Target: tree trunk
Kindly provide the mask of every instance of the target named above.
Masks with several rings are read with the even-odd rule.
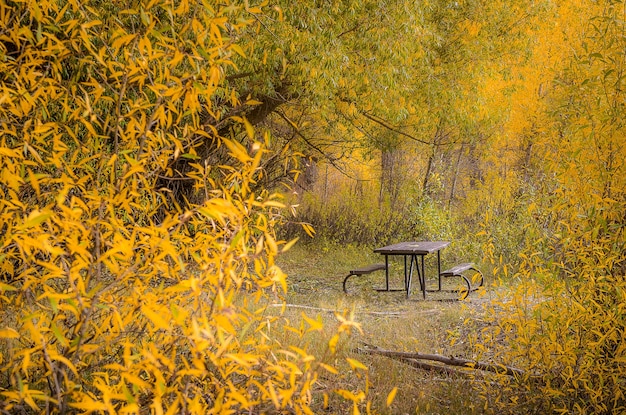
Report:
[[[402,180],[401,173],[401,160],[402,160],[400,151],[396,149],[389,150],[383,150],[381,156],[381,176],[380,180],[381,184],[379,198],[379,205],[383,204],[385,194],[388,194],[391,207],[394,207],[398,199]]]
[[[426,170],[423,181],[422,188],[424,194],[429,194],[429,193],[428,189],[430,176],[433,168],[435,153],[433,148],[429,156],[427,164]]]
[[[448,205],[448,209],[450,209],[452,201],[453,201],[455,195],[455,191],[457,183],[461,160],[464,148],[464,144],[462,142],[459,150],[454,173],[453,178],[451,185],[450,196],[449,195]]]

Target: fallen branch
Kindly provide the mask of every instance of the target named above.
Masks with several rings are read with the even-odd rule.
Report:
[[[368,348],[357,348],[356,351],[363,354],[381,355],[397,359],[416,367],[428,370],[434,370],[446,373],[463,373],[456,370],[440,365],[434,365],[422,362],[422,360],[435,361],[450,366],[461,367],[493,372],[499,374],[503,374],[514,377],[520,377],[525,375],[525,371],[520,369],[504,365],[493,364],[465,359],[458,358],[451,356],[446,356],[431,354],[391,351],[368,345]]]
[[[281,307],[297,308],[306,309],[325,312],[332,313],[342,313],[343,310],[330,309],[310,306],[305,305],[289,304],[271,304],[272,307]],[[405,312],[385,312],[367,311],[363,311],[358,313],[373,315],[396,316],[406,314]]]

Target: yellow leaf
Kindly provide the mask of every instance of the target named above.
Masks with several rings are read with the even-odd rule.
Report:
[[[73,372],[75,376],[79,376],[76,368],[72,362],[68,359],[52,350],[48,350],[49,355],[50,353],[50,358],[55,361],[58,361],[63,363]]]
[[[246,131],[250,139],[253,140],[254,138],[255,132],[254,128],[250,122],[246,119],[243,120]]]
[[[16,151],[9,148],[4,147],[0,147],[0,155],[13,158],[21,158],[20,154]]]
[[[129,43],[134,39],[136,35],[134,34],[130,34],[128,35],[122,36],[118,38],[114,41],[112,45],[113,49],[118,50],[120,47]]]
[[[251,158],[248,154],[244,147],[239,143],[235,141],[231,140],[224,139],[223,142],[230,151],[232,155],[240,161],[245,163],[251,160]]]
[[[142,313],[154,324],[157,328],[166,330],[169,329],[169,325],[167,321],[153,310],[149,307],[144,305],[141,308]]]
[[[268,388],[270,395],[270,397],[276,409],[280,408],[280,404],[277,396],[276,391],[271,381],[272,380],[268,380]]]
[[[242,48],[238,45],[236,44],[232,44],[231,47],[232,51],[233,50],[242,57],[246,58],[245,57],[245,53]]]
[[[387,397],[386,402],[387,407],[391,406],[391,405],[395,398],[398,388],[396,387],[394,387],[390,392]]]
[[[264,236],[265,236],[266,244],[269,249],[269,253],[273,255],[274,255],[278,253],[278,248],[275,240],[271,234],[266,232]]]
[[[279,283],[283,291],[283,292],[287,292],[286,274],[279,269],[278,267],[274,266],[268,270],[268,275],[273,275],[271,279],[274,283],[275,282]]]
[[[359,396],[347,390],[341,389],[340,389],[335,392],[345,399],[355,402],[357,402],[359,398]]]
[[[0,292],[7,291],[17,291],[18,289],[10,285],[2,283],[0,283]]]
[[[0,338],[18,338],[20,337],[18,332],[10,327],[5,327],[7,328],[0,329]]]
[[[321,331],[323,328],[323,324],[321,320],[316,319],[312,319],[306,316],[306,314],[302,313],[302,316],[304,320],[308,323],[310,327],[306,330],[306,332],[317,331]]]
[[[364,370],[368,370],[368,368],[360,362],[357,360],[350,358],[346,358],[346,359],[350,365],[354,370],[359,369]]]
[[[271,200],[267,200],[269,201],[263,202],[263,207],[270,207],[285,208],[285,206],[284,204],[277,201]]]
[[[142,379],[135,375],[130,373],[123,373],[122,376],[123,378],[133,385],[135,385],[141,388],[145,388],[149,387],[149,383],[148,383]]]
[[[245,353],[238,353],[236,354],[230,353],[224,355],[225,358],[228,358],[239,364],[240,366],[248,368],[252,367],[254,365],[258,364],[258,359],[253,355]]]
[[[292,247],[296,244],[295,243],[299,240],[299,237],[298,237],[285,244],[286,245],[282,248],[281,252],[283,253],[287,251]]]
[[[177,413],[178,413],[179,400],[175,400],[169,407],[167,411],[166,415],[173,415]]]
[[[311,225],[307,223],[301,223],[301,225],[303,229],[310,237],[314,237],[315,231],[315,230],[312,225]]]
[[[217,326],[221,329],[222,329],[228,333],[233,335],[237,333],[237,331],[233,326],[229,318],[224,315],[220,314],[218,314],[214,316],[214,320]]]
[[[333,374],[337,374],[339,373],[337,369],[329,365],[322,363],[320,363],[320,366],[329,372]]]
[[[336,334],[332,336],[328,343],[329,348],[333,354],[334,353],[336,352],[336,347],[339,340],[339,336],[340,335]]]

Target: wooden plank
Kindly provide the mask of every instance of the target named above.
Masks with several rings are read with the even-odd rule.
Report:
[[[440,250],[448,246],[451,243],[447,241],[420,241],[416,242],[403,242],[379,248],[374,249],[374,253],[379,253],[385,255],[426,255]]]
[[[464,263],[456,265],[455,266],[449,269],[442,272],[441,271],[441,275],[446,277],[449,276],[459,275],[461,272],[465,271],[474,267],[474,263]]]
[[[378,270],[384,270],[386,267],[384,263],[377,263],[379,264],[374,264],[355,269],[350,271],[350,275],[362,275],[371,273]]]
[[[355,269],[349,271],[349,273],[345,278],[343,282],[343,290],[346,294],[348,293],[346,284],[349,278],[353,276],[358,276],[371,273],[378,270],[382,270],[386,269],[386,265],[383,263],[377,263],[379,264],[374,264]]]

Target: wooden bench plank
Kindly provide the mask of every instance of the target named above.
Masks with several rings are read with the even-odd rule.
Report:
[[[352,275],[362,275],[371,273],[378,270],[384,270],[386,267],[384,263],[377,263],[379,264],[374,264],[355,269],[350,271],[349,274]]]
[[[347,288],[346,284],[349,278],[356,275],[357,276],[368,274],[380,270],[385,270],[387,266],[383,263],[376,263],[378,264],[373,264],[355,269],[349,271],[349,274],[345,278],[343,282],[343,290],[347,295]]]
[[[441,271],[441,276],[447,277],[452,276],[460,275],[461,272],[474,268],[474,263],[461,263],[449,269],[442,272]]]
[[[475,291],[484,284],[484,278],[482,272],[476,267],[474,263],[469,262],[467,263],[462,263],[454,266],[440,273],[440,277],[458,277],[462,278],[467,286],[467,291],[463,293],[462,299],[466,298],[469,293]],[[477,274],[478,278],[478,286],[472,286],[472,282],[462,273],[468,270],[472,270]],[[471,279],[475,280],[476,276]]]

